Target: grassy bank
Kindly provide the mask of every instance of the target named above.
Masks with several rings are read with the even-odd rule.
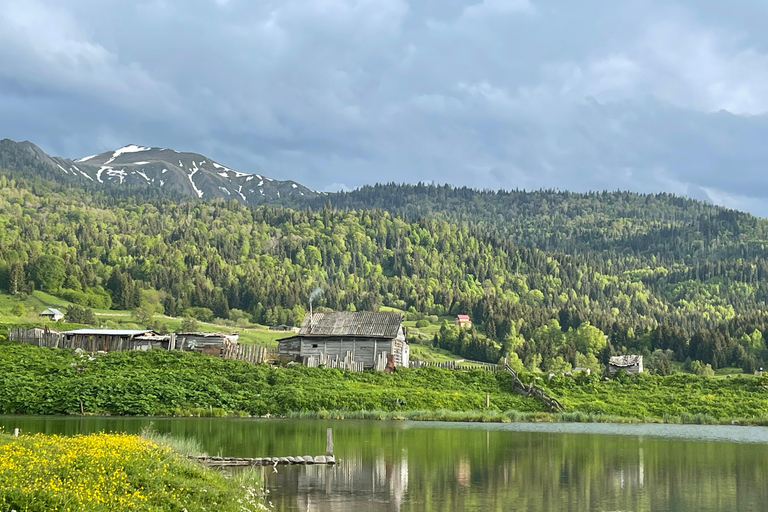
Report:
[[[722,379],[684,374],[665,376],[639,374],[606,380],[598,376],[556,377],[549,381],[543,379],[537,382],[560,400],[566,411],[602,415],[616,416],[646,421],[662,421],[674,423],[729,423],[734,420],[743,423],[763,424],[768,416],[768,391],[756,376],[738,376],[728,379]]]
[[[225,415],[229,413],[257,415],[283,415],[291,412],[333,410],[378,410],[399,411],[444,409],[460,411],[484,409],[486,394],[490,395],[491,409],[501,411],[513,409],[528,412],[542,410],[539,401],[510,393],[510,376],[503,373],[495,374],[483,371],[453,372],[436,368],[400,369],[392,374],[377,372],[349,372],[333,369],[302,367],[276,368],[187,352],[147,351],[115,352],[91,358],[68,351],[7,343],[0,344],[0,414],[75,414],[84,413],[126,415]]]
[[[510,376],[503,372],[495,374],[481,370],[451,371],[437,368],[399,369],[391,375],[378,372],[348,372],[334,369],[302,367],[275,368],[192,353],[159,351],[115,352],[92,358],[65,350],[48,349],[0,342],[0,414],[90,414],[182,416],[264,415],[301,417],[403,419],[458,421],[590,421],[635,422],[768,424],[768,391],[757,377],[744,376],[722,379],[684,374],[663,377],[645,374],[605,380],[597,376],[560,377],[536,381],[565,406],[564,414],[547,414],[539,401],[511,393]],[[490,407],[485,407],[485,396],[490,396]],[[522,375],[525,381],[534,376]]]
[[[15,437],[0,432],[0,510],[34,512],[41,511],[189,511],[253,511],[262,509],[255,474],[247,474],[236,479],[227,478],[220,473],[186,460],[167,446],[136,436],[113,434],[98,434],[71,437],[41,434]]]
[[[578,411],[558,413],[538,412],[523,412],[515,410],[503,411],[485,410],[463,411],[438,410],[396,411],[373,410],[369,411],[353,411],[338,410],[330,411],[295,412],[286,414],[287,419],[343,419],[392,420],[498,423],[529,422],[592,423],[658,423],[679,424],[724,425],[768,426],[768,415],[759,417],[745,418],[727,418],[719,419],[707,414],[682,413],[678,415],[666,415],[662,418],[650,417],[641,418],[582,412]]]

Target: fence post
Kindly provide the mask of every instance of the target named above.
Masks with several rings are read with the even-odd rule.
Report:
[[[333,441],[332,428],[328,428],[327,431],[326,455],[327,456],[333,456]]]
[[[490,404],[489,398],[490,400],[490,395],[488,394],[486,394],[485,401],[485,407],[488,408],[489,408]]]

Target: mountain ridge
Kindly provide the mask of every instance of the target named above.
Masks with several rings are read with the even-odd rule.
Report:
[[[135,186],[162,189],[179,196],[203,199],[221,198],[234,199],[245,204],[257,204],[289,198],[312,198],[322,194],[292,180],[279,180],[260,174],[237,171],[198,153],[183,152],[168,148],[148,147],[132,144],[113,150],[73,160],[49,155],[31,141],[18,142],[4,138],[0,143],[0,167],[36,175],[59,182],[89,186],[86,188],[111,188],[123,186]]]

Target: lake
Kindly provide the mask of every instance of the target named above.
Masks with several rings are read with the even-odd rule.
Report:
[[[587,511],[768,511],[768,428],[727,426],[575,424],[528,423],[487,424],[408,422],[194,418],[52,417],[0,416],[0,425],[8,432],[17,426],[26,432],[70,434],[106,431],[136,433],[151,422],[157,431],[197,439],[208,453],[228,456],[253,457],[325,454],[326,427],[333,427],[337,466],[294,466],[263,469],[276,511],[286,511]]]

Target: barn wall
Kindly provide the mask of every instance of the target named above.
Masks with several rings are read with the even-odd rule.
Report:
[[[318,357],[322,355],[332,358],[344,359],[349,351],[351,352],[353,361],[363,363],[366,368],[374,368],[377,355],[381,353],[390,353],[394,355],[396,366],[409,366],[409,347],[405,339],[403,330],[395,340],[376,338],[341,338],[337,337],[321,338],[298,337],[279,342],[278,349],[280,355],[290,357],[304,357],[311,356]]]
[[[317,356],[324,355],[334,358],[337,356],[342,359],[346,356],[347,352],[352,352],[353,361],[363,363],[366,368],[370,368],[374,367],[376,354],[380,352],[392,353],[392,341],[372,338],[356,338],[352,339],[346,338],[300,338],[301,347],[300,352],[300,356]]]

